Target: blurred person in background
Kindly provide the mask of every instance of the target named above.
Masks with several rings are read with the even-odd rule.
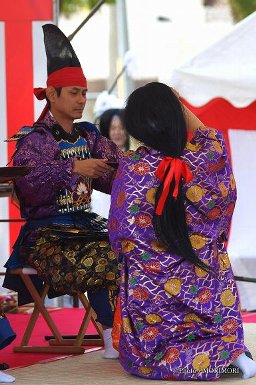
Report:
[[[129,148],[129,137],[123,123],[123,109],[112,108],[107,110],[100,116],[99,121],[99,127],[101,134],[112,141],[118,146],[121,151],[127,151]]]
[[[99,122],[99,128],[102,135],[107,138],[114,142],[121,151],[127,151],[129,148],[129,137],[123,123],[123,109],[117,108],[111,108],[102,113],[102,115],[98,118]],[[92,194],[91,205],[91,209],[96,212],[104,218],[108,218],[109,211],[110,205],[110,195],[104,193],[96,190],[94,190]]]

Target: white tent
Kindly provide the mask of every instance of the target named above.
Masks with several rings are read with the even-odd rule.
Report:
[[[195,106],[200,106],[217,97],[221,97],[229,101],[236,107],[244,107],[255,101],[256,95],[256,12],[255,12],[236,25],[233,30],[218,42],[211,46],[183,65],[174,71],[171,77],[171,82],[179,91],[181,95],[191,104]]]
[[[250,277],[256,277],[256,245],[254,241],[256,237],[256,207],[255,203],[256,175],[253,165],[256,164],[256,153],[255,149],[256,139],[256,11],[248,17],[236,25],[232,31],[218,42],[206,49],[191,60],[175,70],[171,75],[170,84],[177,89],[188,105],[202,120],[206,124],[224,131],[226,138],[229,142],[232,161],[238,192],[237,204],[233,218],[228,248],[229,253],[235,275]],[[244,283],[238,282],[240,296],[242,307],[248,310],[256,309],[256,283]]]

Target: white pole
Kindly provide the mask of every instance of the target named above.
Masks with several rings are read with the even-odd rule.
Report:
[[[124,0],[116,0],[116,17],[117,23],[118,45],[118,53],[120,60],[120,66],[119,71],[123,65],[123,61],[125,54],[129,49],[129,42],[127,22],[126,1]],[[120,98],[127,98],[129,94],[133,91],[133,83],[132,79],[128,75],[126,71],[121,78],[122,82],[122,86],[118,90]]]

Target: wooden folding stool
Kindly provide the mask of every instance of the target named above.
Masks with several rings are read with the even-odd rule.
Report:
[[[81,323],[79,331],[77,335],[70,339],[65,339],[65,337],[61,335],[56,325],[46,307],[44,303],[45,299],[50,287],[47,283],[43,284],[42,294],[39,294],[31,279],[30,275],[37,275],[36,269],[30,268],[19,268],[10,271],[7,273],[18,275],[20,276],[34,301],[34,309],[31,315],[22,339],[20,345],[13,348],[14,352],[28,352],[51,353],[80,354],[84,352],[83,345],[103,346],[102,330],[101,329],[95,320],[95,314],[88,301],[84,293],[77,293],[78,297],[83,305],[85,310],[85,314]],[[49,339],[49,346],[33,346],[29,345],[30,339],[38,318],[39,314],[41,314],[49,327],[53,334],[53,337]],[[95,338],[90,338],[90,336],[85,336],[85,333],[91,320],[100,336],[91,336]]]

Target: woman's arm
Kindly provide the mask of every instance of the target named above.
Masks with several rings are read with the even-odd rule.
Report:
[[[186,125],[188,130],[189,131],[194,135],[197,128],[200,127],[205,126],[202,121],[198,118],[183,104],[185,121],[186,121]]]
[[[180,102],[182,105],[184,111],[184,115],[186,123],[187,129],[189,131],[194,135],[197,128],[200,127],[205,126],[202,121],[194,115],[192,111],[191,111],[181,102],[179,93],[178,92],[178,91],[173,88],[171,88],[174,93],[180,101]]]

